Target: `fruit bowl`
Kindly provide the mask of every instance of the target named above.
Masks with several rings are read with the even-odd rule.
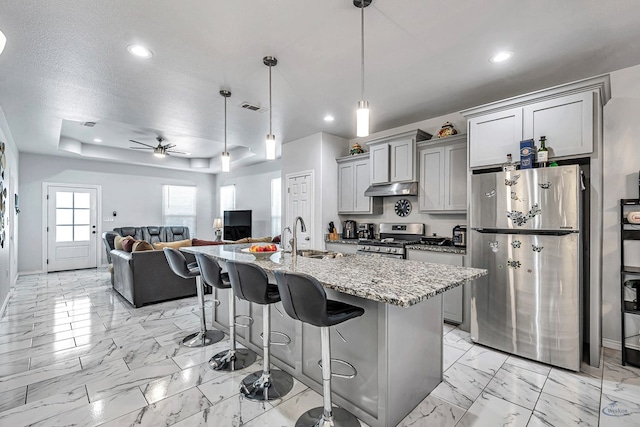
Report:
[[[272,255],[282,250],[279,247],[273,244],[269,244],[265,245],[254,245],[249,248],[240,249],[242,253],[253,255],[258,259],[268,259]]]

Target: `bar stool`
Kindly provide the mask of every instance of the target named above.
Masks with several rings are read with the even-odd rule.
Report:
[[[263,367],[262,371],[255,372],[245,377],[242,381],[240,389],[242,394],[250,400],[272,400],[280,398],[288,393],[293,387],[293,378],[289,374],[277,369],[270,370],[270,351],[271,337],[270,306],[280,301],[277,285],[269,284],[266,272],[255,264],[245,263],[231,260],[226,262],[231,285],[237,297],[263,306]],[[288,338],[285,334],[278,332]]]
[[[211,369],[223,371],[234,371],[242,369],[254,363],[257,357],[256,353],[247,349],[237,349],[235,331],[236,324],[235,295],[228,278],[228,274],[222,274],[222,269],[216,260],[201,253],[196,253],[195,257],[202,276],[203,281],[207,284],[218,289],[229,289],[229,329],[230,347],[228,350],[217,353],[208,362]],[[249,326],[239,324],[237,326]]]
[[[323,407],[316,407],[305,412],[296,422],[296,427],[309,426],[334,427],[359,427],[360,423],[354,415],[342,408],[333,408],[331,401],[331,377],[354,378],[357,374],[355,367],[346,361],[338,359],[331,359],[329,327],[339,324],[364,314],[364,309],[342,302],[327,299],[325,290],[319,282],[314,278],[305,274],[276,271],[275,275],[283,306],[288,315],[293,318],[320,328],[321,332],[321,362],[323,386]],[[353,374],[331,374],[331,361],[343,364],[353,369]]]
[[[215,330],[207,330],[206,327],[204,303],[204,290],[200,275],[200,271],[196,263],[187,263],[186,259],[180,251],[172,248],[164,248],[163,250],[171,270],[178,276],[186,279],[195,278],[200,311],[201,325],[200,331],[189,335],[182,340],[183,344],[188,347],[202,347],[210,345],[220,341],[225,337],[223,332]]]

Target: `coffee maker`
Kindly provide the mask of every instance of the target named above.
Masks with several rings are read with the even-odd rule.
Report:
[[[371,223],[360,223],[358,226],[358,238],[361,239],[374,239],[375,237],[375,225]]]

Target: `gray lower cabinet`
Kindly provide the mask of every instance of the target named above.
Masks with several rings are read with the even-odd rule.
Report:
[[[331,383],[333,403],[345,408],[372,427],[395,426],[424,399],[442,380],[442,298],[437,296],[410,307],[404,308],[340,293],[327,288],[327,297],[364,308],[364,315],[330,328],[331,357],[350,362],[358,372],[354,379],[333,377]],[[280,302],[271,308],[271,330],[285,333],[292,339],[287,345],[271,345],[271,361],[276,367],[289,373],[322,395],[321,370],[317,362],[321,359],[320,329],[293,319],[284,312]],[[262,355],[262,330],[263,306],[236,300],[238,314],[250,314],[254,320],[250,328],[237,328],[239,343]],[[228,333],[229,291],[214,289],[215,296],[221,303],[213,311],[213,326]],[[333,372],[349,374],[348,368],[336,363],[332,365]],[[278,334],[272,334],[272,341],[282,341],[283,337]],[[419,367],[420,375],[414,371]]]
[[[339,252],[345,254],[355,254],[357,251],[357,244],[337,243],[329,242],[325,243],[326,250],[330,251]]]
[[[459,286],[444,293],[443,302],[444,320],[453,323],[461,324],[463,320],[463,314],[464,286]],[[464,266],[464,255],[452,253],[416,250],[408,250],[406,259],[410,260],[451,265]]]

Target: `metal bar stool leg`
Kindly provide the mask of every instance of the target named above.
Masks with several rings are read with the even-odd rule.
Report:
[[[240,370],[252,364],[256,361],[257,356],[254,352],[247,349],[236,349],[235,323],[236,319],[236,304],[235,295],[233,289],[229,287],[229,330],[230,346],[229,350],[218,353],[209,360],[209,365],[211,369],[223,371],[233,371]]]
[[[318,407],[311,409],[303,414],[297,421],[295,427],[360,427],[360,423],[354,415],[344,409],[336,407],[332,407],[331,394],[331,376],[332,378],[331,363],[330,332],[329,327],[320,327],[321,333],[321,355],[322,371],[323,393],[323,408]]]
[[[240,389],[242,394],[248,399],[261,401],[279,399],[293,389],[293,378],[289,374],[277,369],[270,371],[270,338],[271,334],[270,307],[269,303],[263,306],[263,370],[258,372],[254,372],[243,379]]]
[[[196,276],[196,281],[197,295],[199,303],[200,319],[200,331],[192,334],[184,338],[182,342],[187,347],[202,347],[210,345],[220,341],[224,338],[224,334],[220,331],[214,330],[206,330],[206,320],[204,302],[204,291],[202,281],[200,276]]]

